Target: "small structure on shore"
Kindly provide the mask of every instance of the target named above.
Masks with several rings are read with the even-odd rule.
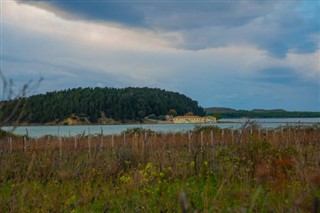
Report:
[[[177,124],[186,123],[216,123],[217,121],[216,117],[212,116],[207,116],[203,117],[197,116],[178,116],[173,118],[173,123]]]

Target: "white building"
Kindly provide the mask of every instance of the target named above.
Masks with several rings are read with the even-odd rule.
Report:
[[[203,117],[195,116],[178,116],[173,118],[173,123],[179,124],[184,123],[216,123],[217,121],[216,117],[210,116]]]

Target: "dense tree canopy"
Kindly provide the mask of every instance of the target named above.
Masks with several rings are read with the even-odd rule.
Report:
[[[120,121],[131,120],[140,120],[146,116],[151,115],[159,116],[167,114],[171,110],[175,110],[178,115],[182,115],[188,112],[192,112],[196,115],[204,115],[203,107],[199,107],[197,102],[181,94],[175,92],[171,92],[159,89],[143,88],[134,88],[130,87],[125,89],[109,88],[78,88],[61,91],[49,92],[45,94],[34,95],[23,99],[25,110],[24,116],[20,120],[24,122],[43,123],[57,121],[61,121],[73,115],[84,116],[88,117],[90,122],[96,123],[103,113],[105,117]],[[2,111],[3,115],[9,114],[15,105],[16,99],[10,101],[6,101],[5,106]]]

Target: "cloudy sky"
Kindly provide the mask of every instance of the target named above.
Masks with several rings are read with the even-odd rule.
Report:
[[[1,69],[7,78],[12,79],[17,87],[29,81],[44,78],[39,87],[32,93],[38,93],[76,87],[156,87],[182,93],[198,101],[202,107],[221,106],[242,109],[264,108],[268,109],[281,108],[289,110],[320,111],[320,33],[320,2],[316,0],[295,1],[291,0],[276,1],[266,0],[208,0],[204,1],[158,0],[147,1],[143,0],[110,1],[106,0],[67,0],[59,1],[1,0]]]

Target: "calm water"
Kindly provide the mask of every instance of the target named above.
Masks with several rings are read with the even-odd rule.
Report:
[[[102,128],[103,134],[107,135],[114,134],[119,134],[124,131],[130,128],[134,128],[139,127],[159,132],[183,132],[191,130],[195,128],[196,124],[136,124],[132,125],[100,125],[78,126],[25,126],[19,127],[15,129],[14,133],[24,135],[28,132],[28,135],[32,137],[40,137],[45,135],[66,136],[73,136],[84,133],[87,134],[100,134]],[[320,122],[320,118],[282,118],[280,119],[250,119],[250,121],[254,121],[258,123],[265,128],[275,128],[280,126],[289,124],[292,125],[313,125]],[[233,128],[235,129],[240,128],[247,119],[222,119],[219,121],[224,123],[208,124],[201,124],[201,126],[217,126],[221,128]],[[10,127],[5,127],[2,129],[10,129]]]

